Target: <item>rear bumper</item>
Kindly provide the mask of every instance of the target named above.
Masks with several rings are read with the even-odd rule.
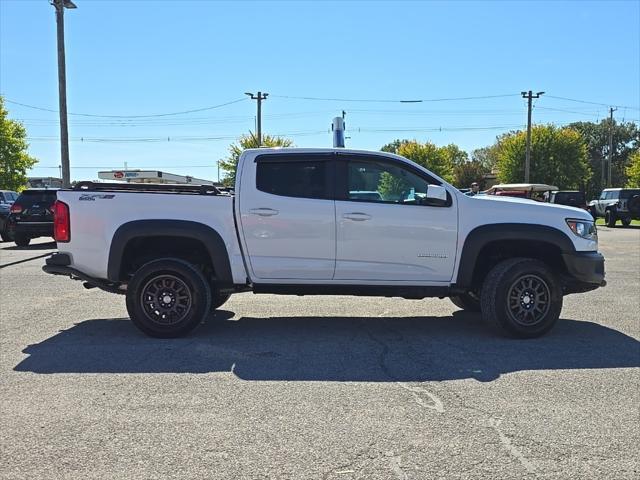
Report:
[[[27,235],[32,237],[47,236],[53,236],[53,222],[16,222],[10,224],[10,228],[14,234],[22,234]]]
[[[56,275],[61,275],[68,276],[73,279],[81,280],[85,282],[84,286],[87,288],[97,287],[108,292],[113,293],[124,294],[127,290],[120,288],[120,283],[114,283],[107,280],[92,277],[74,268],[70,267],[71,259],[68,254],[60,253],[54,253],[52,256],[45,259],[46,264],[41,269],[46,273]]]
[[[563,254],[562,257],[569,277],[565,279],[565,287],[566,293],[574,293],[588,291],[606,285],[604,265],[605,260],[602,254],[598,252],[576,252],[568,254]]]

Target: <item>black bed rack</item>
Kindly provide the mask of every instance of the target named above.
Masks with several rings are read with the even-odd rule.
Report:
[[[75,184],[71,189],[75,191],[112,191],[135,192],[166,193],[181,193],[207,195],[222,195],[222,192],[212,185],[196,185],[174,184],[129,183],[115,183],[82,181]]]

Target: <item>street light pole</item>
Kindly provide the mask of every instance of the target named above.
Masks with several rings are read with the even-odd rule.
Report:
[[[527,126],[526,149],[524,181],[525,183],[529,183],[530,179],[530,166],[531,144],[532,113],[532,99],[537,99],[546,92],[537,92],[534,96],[531,90],[527,92],[521,92],[522,97],[528,99],[528,117]]]
[[[65,56],[64,33],[64,8],[74,9],[78,7],[70,0],[52,0],[52,5],[56,8],[57,40],[58,72],[60,126],[62,181],[64,188],[70,188],[70,172],[69,153],[68,130],[67,112],[66,89],[66,67]]]

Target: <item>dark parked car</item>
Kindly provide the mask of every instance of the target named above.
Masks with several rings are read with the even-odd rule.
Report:
[[[640,189],[609,188],[603,190],[599,198],[589,202],[589,209],[594,219],[598,217],[604,217],[607,227],[615,227],[617,220],[620,220],[624,226],[628,226],[633,219],[640,220]]]
[[[11,207],[7,225],[8,232],[18,246],[27,246],[32,238],[44,236],[53,236],[53,219],[52,208],[53,204],[56,200],[56,195],[57,189],[30,189],[22,192]]]
[[[10,241],[11,238],[5,228],[7,223],[6,221],[10,213],[10,209],[14,202],[18,198],[19,194],[17,192],[5,190],[0,190],[0,236],[3,241]]]
[[[549,202],[552,203],[564,205],[571,206],[583,209],[587,209],[587,205],[586,198],[584,193],[579,191],[552,191],[549,195]]]

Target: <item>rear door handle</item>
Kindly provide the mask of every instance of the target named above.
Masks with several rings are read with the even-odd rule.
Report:
[[[372,219],[371,215],[365,214],[367,213],[357,212],[352,212],[350,213],[346,213],[342,215],[343,218],[348,219],[355,221],[364,221]]]
[[[266,217],[277,215],[279,211],[274,209],[268,208],[257,208],[253,209],[250,209],[249,212],[250,214],[259,216]]]

